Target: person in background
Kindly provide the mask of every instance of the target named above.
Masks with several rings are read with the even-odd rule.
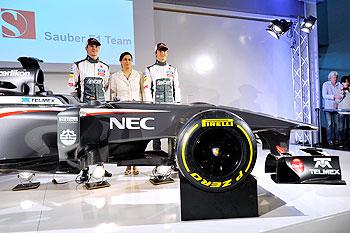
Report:
[[[178,72],[176,68],[172,66],[167,63],[168,52],[168,48],[166,44],[162,43],[158,43],[155,48],[155,54],[156,62],[152,65],[146,68],[145,71],[144,85],[145,99],[147,101],[151,101],[154,103],[179,103],[181,100],[181,95],[180,91],[179,84]],[[161,150],[161,144],[160,139],[156,140],[153,140],[153,150]],[[169,145],[173,147],[174,145],[174,140],[170,140]]]
[[[338,73],[335,71],[331,71],[328,76],[328,81],[324,82],[322,86],[322,95],[324,102],[324,110],[326,119],[327,127],[326,125],[327,133],[327,139],[329,146],[337,145],[339,138],[339,130],[338,132],[339,124],[339,120],[338,115],[336,110],[338,109],[338,104],[343,97],[342,93],[341,95],[342,85],[337,81],[338,77]]]
[[[143,76],[137,71],[133,69],[132,56],[129,52],[125,52],[120,55],[119,60],[121,67],[120,71],[111,75],[109,87],[110,100],[115,100],[115,99],[123,101],[143,101],[143,89],[144,91],[143,82]],[[127,166],[127,167],[124,173],[126,175],[131,175],[131,166]],[[138,176],[139,172],[137,167],[133,165],[133,174]]]
[[[93,38],[89,38],[86,43],[85,50],[86,48],[87,55],[85,59],[76,62],[72,65],[69,77],[68,85],[72,90],[72,94],[78,98],[82,102],[96,101],[105,102],[105,89],[107,88],[109,80],[109,67],[105,62],[100,61],[99,56],[100,49],[101,43],[97,39]]]
[[[338,104],[338,110],[343,110],[350,111],[350,93],[349,89],[350,77],[348,76],[343,76],[341,79],[341,83],[343,86],[341,92],[341,93],[343,97],[339,103]],[[350,116],[347,114],[341,114],[341,111],[339,114],[339,129],[338,127],[339,133],[339,146],[342,147],[344,142],[346,133],[349,126],[350,121]]]

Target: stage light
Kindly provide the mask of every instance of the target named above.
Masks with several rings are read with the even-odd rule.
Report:
[[[285,33],[290,29],[293,23],[294,22],[288,21],[284,20],[286,19],[280,19],[282,20],[275,19],[269,24],[267,29],[265,30],[276,39],[278,39]]]
[[[93,178],[97,180],[102,179],[104,178],[105,170],[103,165],[101,164],[102,165],[97,165],[92,174],[91,175]]]
[[[309,18],[304,19],[304,20],[301,25],[301,30],[307,33],[311,33],[309,32],[315,27],[315,23],[317,19],[315,17],[311,16],[307,17]]]
[[[170,173],[171,171],[171,167],[169,166],[157,166],[157,167],[156,171],[158,175],[165,175]]]
[[[154,177],[150,179],[150,182],[155,185],[170,183],[174,182],[174,180],[170,177],[171,175],[171,167],[169,166],[156,166],[153,170],[152,172],[153,176]]]
[[[282,31],[282,26],[283,28],[282,23],[280,20],[275,19],[275,21],[274,19],[271,23],[273,27],[273,28],[276,32],[281,33]]]
[[[103,164],[97,164],[94,170],[90,175],[90,179],[89,180],[85,185],[85,186],[88,190],[102,188],[106,187],[110,187],[110,184],[106,181],[104,180],[105,174],[105,169]],[[95,182],[90,182],[91,178],[95,180]]]
[[[271,23],[266,30],[268,33],[276,39],[279,39],[280,35],[279,37],[279,33],[278,33],[273,29],[273,25]]]
[[[213,60],[214,62],[214,58],[211,55],[205,54],[201,55],[198,55],[195,59],[194,63],[194,67],[196,72],[202,75],[208,74],[215,66]]]
[[[30,181],[33,177],[35,174],[30,172],[22,172],[18,174],[18,178],[22,181]]]
[[[36,182],[32,183],[31,181],[35,175],[34,173],[30,172],[20,172],[17,177],[20,181],[20,184],[19,184],[12,189],[14,191],[18,191],[31,189],[35,189],[39,187],[40,186],[40,182]]]

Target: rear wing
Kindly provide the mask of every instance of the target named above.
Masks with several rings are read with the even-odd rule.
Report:
[[[17,67],[9,68],[0,68],[0,93],[7,95],[34,95],[38,92],[42,92],[46,90],[44,90],[44,76],[43,72],[40,68],[39,62],[43,62],[40,60],[35,58],[27,57],[21,57],[17,59],[21,64],[23,68],[15,68]]]

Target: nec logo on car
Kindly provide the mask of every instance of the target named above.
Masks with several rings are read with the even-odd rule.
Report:
[[[143,118],[133,117],[129,117],[127,118],[123,117],[120,122],[117,118],[110,118],[110,129],[114,129],[114,127],[117,127],[119,129],[127,129],[131,130],[135,129],[154,130],[155,128],[156,127],[150,126],[149,126],[148,122],[156,120],[154,118],[150,117]]]
[[[5,38],[9,38],[30,39],[36,39],[35,24],[35,13],[30,11],[17,10],[13,9],[7,9],[1,8],[0,10],[1,18],[0,23],[1,21],[2,35]]]

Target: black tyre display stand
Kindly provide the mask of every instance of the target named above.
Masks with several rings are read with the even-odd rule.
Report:
[[[255,178],[251,175],[247,176],[244,182],[240,186],[233,190],[225,192],[205,192],[195,187],[185,178],[180,173],[180,185],[181,207],[181,221],[192,220],[218,219],[242,217],[254,217],[258,216],[257,184]]]

